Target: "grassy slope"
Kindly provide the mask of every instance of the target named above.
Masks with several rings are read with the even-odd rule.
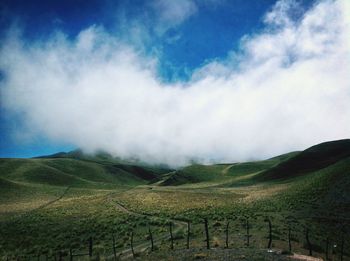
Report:
[[[287,179],[294,179],[300,176],[307,175],[332,165],[350,156],[350,140],[340,140],[319,144],[314,146],[301,152],[293,152],[281,155],[267,160],[232,164],[204,165],[193,165],[174,172],[165,177],[159,185],[179,185],[192,183],[227,181],[227,184],[232,184],[232,181],[241,180],[236,178],[241,177],[251,184],[268,181],[270,182]]]
[[[123,169],[127,168],[127,171],[131,172],[136,174],[142,172],[148,172],[147,176],[151,172],[157,175],[160,175],[172,171],[165,165],[156,165],[148,164],[144,162],[140,162],[139,160],[132,160],[134,159],[127,160],[116,157],[112,157],[109,153],[99,152],[95,154],[85,154],[80,150],[75,150],[67,153],[62,152],[51,155],[39,157],[40,158],[66,158],[79,160],[88,162],[101,163],[99,164],[113,165]],[[148,176],[144,178],[149,179]]]
[[[105,234],[110,235],[111,230],[117,229],[118,235],[123,237],[118,238],[117,244],[121,244],[129,231],[129,226],[122,225],[128,222],[136,223],[143,218],[131,216],[118,210],[110,199],[110,195],[117,194],[136,186],[147,184],[151,181],[158,178],[162,173],[170,171],[163,167],[145,166],[110,158],[108,155],[86,156],[77,152],[73,152],[32,159],[0,159],[0,232],[0,256],[8,254],[26,254],[41,251],[64,249],[68,247],[81,248],[84,252],[87,238],[92,235],[96,239],[95,243],[104,242],[109,244],[110,237]],[[135,235],[137,240],[140,235]]]
[[[0,169],[1,177],[10,181],[18,183],[24,183],[28,185],[33,184],[38,184],[56,186],[90,187],[100,187],[117,185],[140,184],[145,182],[132,174],[116,168],[112,171],[105,166],[97,163],[85,162],[73,159],[28,159],[20,160],[4,159],[0,161]]]
[[[229,182],[236,179],[236,178],[260,172],[261,171],[266,170],[284,161],[285,161],[298,154],[300,152],[293,152],[285,154],[267,160],[248,162],[228,164],[202,165],[197,164],[189,166],[179,170],[175,171],[164,176],[162,181],[157,183],[162,186],[175,186],[187,184],[191,184],[204,182],[208,183],[213,182],[219,182],[221,183],[226,181]]]
[[[350,156],[331,165],[309,173],[302,176],[298,176],[293,179],[288,181],[291,185],[289,189],[285,193],[280,195],[281,199],[296,208],[302,206],[306,209],[310,209],[314,214],[321,215],[321,213],[325,213],[329,216],[336,216],[338,217],[350,214],[350,194],[347,192],[350,185]]]
[[[187,219],[193,221],[195,230],[198,221],[198,240],[202,239],[202,218],[206,217],[213,222],[219,221],[219,229],[211,228],[211,234],[219,240],[223,241],[222,230],[226,219],[235,219],[231,222],[237,234],[242,232],[245,217],[249,217],[252,223],[253,245],[266,248],[266,226],[264,222],[265,217],[269,217],[273,222],[274,237],[273,244],[287,250],[288,227],[292,227],[294,251],[307,254],[305,242],[305,228],[310,229],[311,239],[315,251],[321,253],[324,249],[324,241],[327,237],[338,244],[343,227],[348,228],[350,224],[350,195],[348,189],[350,185],[350,157],[346,155],[350,152],[347,140],[343,140],[316,145],[302,152],[283,155],[264,161],[234,164],[207,166],[196,165],[185,168],[181,171],[172,173],[168,178],[182,178],[179,183],[172,182],[167,186],[154,187],[150,190],[146,188],[141,188],[126,192],[119,199],[123,204],[136,211],[154,214]],[[273,176],[268,179],[260,179],[270,171],[276,169],[281,171],[277,176]],[[285,166],[295,166],[295,175],[289,172],[285,173]],[[233,241],[239,246],[243,246],[238,236]],[[350,245],[346,243],[345,249],[350,249]],[[221,183],[213,187],[209,184]]]
[[[47,157],[48,158],[24,159],[0,159],[0,177],[4,180],[15,183],[38,184],[56,186],[65,186],[82,187],[99,188],[121,186],[132,186],[141,184],[145,184],[159,177],[162,173],[170,170],[139,166],[112,162],[99,159],[95,160],[91,159],[87,160],[85,159],[62,157],[57,158]]]
[[[313,172],[329,166],[337,162],[350,156],[350,139],[346,140],[343,140],[328,142],[313,146],[298,154],[286,161],[285,161],[278,165],[259,174],[256,178],[257,181],[267,181],[272,180],[293,178]]]
[[[261,202],[254,204],[254,212],[264,212],[272,210],[276,211],[297,213],[305,219],[319,215],[328,220],[332,219],[336,220],[350,216],[350,195],[348,191],[350,184],[350,140],[335,141],[323,143],[312,147],[304,151],[286,154],[263,161],[222,165],[204,166],[198,165],[185,168],[181,171],[175,172],[165,179],[161,185],[183,185],[176,187],[170,187],[174,192],[189,188],[188,183],[204,184],[202,187],[193,185],[193,188],[207,189],[211,194],[219,193],[221,189],[247,195],[250,201]],[[222,181],[216,185],[217,191],[213,190],[210,184],[217,182]]]
[[[191,165],[180,170],[174,171],[170,175],[165,177],[163,181],[159,184],[163,186],[174,185],[179,185],[183,184],[204,182],[215,181],[225,178],[222,172],[226,166],[224,165],[209,165],[211,166],[203,165]]]
[[[106,157],[99,156],[94,159],[91,155],[87,158],[82,154],[75,153],[60,155],[30,159],[0,159],[0,219],[5,219],[9,216],[31,211],[56,199],[62,195],[67,187],[81,191],[81,193],[99,193],[99,190],[113,190],[133,187],[139,185],[147,184],[153,180],[157,180],[163,172],[170,171],[163,168],[147,167],[132,165]]]

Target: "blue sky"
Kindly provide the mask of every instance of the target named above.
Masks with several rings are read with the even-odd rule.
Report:
[[[249,48],[259,42],[259,36],[276,35],[287,30],[289,26],[296,30],[297,24],[305,15],[319,3],[311,0],[297,1],[288,0],[278,1],[273,0],[255,1],[237,0],[233,1],[217,0],[206,0],[202,1],[190,0],[169,1],[165,0],[139,1],[81,1],[31,1],[2,0],[0,6],[1,20],[0,18],[1,37],[5,43],[15,34],[25,51],[26,47],[34,52],[54,51],[52,46],[59,50],[57,36],[58,32],[65,36],[62,46],[77,45],[82,33],[88,31],[85,35],[100,38],[100,42],[87,54],[102,56],[102,46],[104,42],[118,41],[118,45],[130,48],[137,57],[136,62],[141,61],[151,64],[148,69],[156,81],[165,88],[175,85],[191,86],[195,75],[202,73],[209,68],[222,69],[231,75],[237,73],[233,68],[252,63],[253,58],[246,58],[253,53]],[[69,135],[48,131],[44,125],[33,127],[39,120],[31,115],[31,108],[3,101],[7,105],[1,106],[0,115],[1,124],[0,157],[27,157],[76,148],[82,145]],[[8,95],[11,85],[5,80],[14,76],[5,63],[1,71],[3,97],[17,97]],[[295,25],[291,26],[279,16],[284,12]],[[127,150],[126,157],[139,153]],[[142,147],[142,145],[131,142],[128,146]],[[98,144],[90,149],[103,148],[103,144]],[[72,52],[72,57],[76,57],[78,49]],[[159,139],[161,144],[167,138],[163,136]],[[268,21],[269,11],[273,21]],[[35,62],[46,64],[38,58]],[[126,152],[116,150],[116,154]],[[180,133],[184,127],[178,127]],[[151,148],[146,154],[152,154]],[[301,142],[300,144],[305,145],[309,142]],[[109,47],[112,53],[114,47]],[[64,64],[70,66],[69,61]],[[122,139],[118,135],[118,142]],[[158,99],[155,103],[163,101]],[[104,57],[106,64],[108,59]],[[298,53],[293,55],[298,57]]]
[[[192,2],[196,5],[195,10],[182,20],[175,16],[173,21],[158,20],[160,10],[152,7],[151,1],[105,1],[84,1],[80,0],[72,1],[65,0],[61,1],[18,1],[6,0],[1,3],[2,16],[1,25],[3,32],[16,22],[23,31],[23,35],[28,42],[38,39],[48,38],[54,31],[59,30],[71,37],[75,37],[82,30],[92,25],[101,25],[110,33],[118,35],[136,45],[140,45],[133,40],[134,36],[125,28],[131,25],[142,25],[141,30],[148,35],[141,39],[142,45],[146,52],[151,52],[155,49],[162,52],[161,60],[159,66],[159,75],[166,81],[188,78],[194,68],[198,67],[210,59],[219,59],[226,56],[227,52],[237,48],[241,37],[259,30],[263,27],[262,20],[263,15],[272,7],[276,0],[253,1],[238,0],[232,1],[219,0],[199,1],[179,1],[179,6],[183,2]],[[305,9],[315,1],[311,0],[299,1]],[[166,6],[173,1],[164,1]],[[183,13],[188,12],[185,7]],[[165,26],[161,29],[157,28]]]

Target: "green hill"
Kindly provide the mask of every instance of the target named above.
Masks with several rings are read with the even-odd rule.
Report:
[[[254,178],[258,181],[265,181],[281,179],[286,179],[293,178],[304,175],[322,169],[350,156],[350,138],[345,140],[341,140],[322,143],[311,147],[281,163],[276,166],[265,171],[261,173]]]
[[[92,155],[85,154],[79,150],[66,153],[61,153],[30,159],[0,159],[0,178],[15,184],[40,184],[54,186],[93,188],[111,188],[117,186],[133,186],[152,183],[163,186],[174,186],[198,183],[226,183],[230,186],[244,182],[256,182],[289,179],[305,175],[324,168],[350,156],[350,140],[339,140],[320,144],[300,152],[294,152],[285,154],[265,160],[239,163],[206,165],[197,164],[174,170],[161,166],[153,166],[134,161],[125,161],[102,152]]]
[[[268,169],[275,166],[284,161],[285,161],[298,154],[300,152],[293,152],[285,154],[270,159],[259,161],[246,162],[238,163],[231,163],[208,165],[203,165],[197,164],[185,167],[179,170],[164,175],[161,181],[156,184],[164,186],[175,186],[187,184],[202,183],[219,182],[221,183],[226,181],[229,182],[236,179],[236,178],[257,173]]]
[[[274,157],[266,160],[249,162],[238,163],[234,164],[228,169],[227,173],[230,175],[235,176],[239,176],[260,172],[264,170],[266,170],[284,161],[285,161],[298,154],[300,152],[292,152],[290,153],[289,153]]]
[[[33,185],[38,184],[56,186],[91,188],[104,188],[120,186],[131,186],[145,184],[158,179],[162,173],[170,172],[170,170],[164,168],[148,167],[134,165],[130,165],[125,163],[117,163],[112,160],[108,161],[107,158],[102,159],[98,157],[94,159],[93,157],[86,158],[81,155],[80,157],[72,157],[68,154],[58,154],[46,157],[27,159],[0,159],[0,178],[1,178],[12,184],[20,184]]]
[[[162,181],[157,184],[164,186],[175,186],[184,184],[188,184],[204,182],[216,181],[221,180],[225,178],[223,171],[227,165],[203,165],[195,164],[197,165],[192,165],[170,173],[164,177]]]
[[[4,194],[12,194],[12,192],[22,190],[20,189],[24,186],[16,183],[3,178],[0,178],[0,187],[3,195]]]

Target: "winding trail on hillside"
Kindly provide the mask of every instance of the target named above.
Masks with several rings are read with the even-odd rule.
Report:
[[[42,205],[35,209],[33,210],[38,210],[46,207],[62,199],[68,192],[71,187],[69,185],[60,196],[55,199],[48,202]]]
[[[29,215],[34,212],[38,210],[40,210],[59,201],[60,200],[66,195],[71,187],[69,186],[67,187],[66,187],[62,194],[56,198],[45,203],[35,208],[29,210],[14,217],[17,218],[21,218],[25,216]]]
[[[154,215],[143,213],[136,212],[129,209],[119,202],[111,198],[112,195],[116,195],[113,193],[109,195],[109,200],[115,205],[116,209],[125,213],[131,215],[148,218],[159,219],[163,220],[165,219],[173,223],[174,227],[173,232],[173,236],[181,230],[187,228],[187,223],[178,219],[164,218]],[[149,240],[144,242],[134,243],[134,246],[133,246],[135,254],[138,254],[144,252],[150,248],[150,244]],[[133,255],[131,247],[123,250],[116,253],[119,260],[124,260],[133,259]],[[170,234],[168,233],[157,237],[153,237],[154,246],[155,245],[159,244],[162,240],[166,240],[170,239]],[[124,191],[120,193],[127,192]]]
[[[222,170],[222,174],[226,175],[228,173],[229,169],[235,165],[237,164],[232,164],[228,166]]]

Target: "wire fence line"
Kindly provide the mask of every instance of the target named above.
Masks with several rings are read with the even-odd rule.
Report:
[[[3,255],[0,260],[51,260],[55,261],[89,259],[97,260],[101,259],[116,260],[130,259],[141,256],[146,252],[165,251],[170,254],[178,250],[189,251],[200,248],[209,250],[224,249],[241,251],[246,248],[246,251],[263,250],[270,253],[278,251],[286,253],[300,252],[312,256],[321,256],[326,260],[350,260],[350,254],[349,233],[344,224],[339,224],[337,231],[321,231],[314,228],[312,223],[298,221],[289,217],[283,220],[270,217],[260,218],[253,218],[246,216],[242,216],[218,222],[204,217],[201,221],[169,221],[166,227],[161,227],[167,231],[156,235],[153,232],[157,226],[149,225],[146,231],[141,232],[134,228],[129,230],[127,242],[122,246],[117,245],[118,234],[110,233],[110,244],[105,244],[103,253],[99,252],[91,235],[86,243],[85,250],[81,248],[50,249],[46,251],[34,254],[12,255]],[[139,239],[135,239],[135,235],[143,233]]]

